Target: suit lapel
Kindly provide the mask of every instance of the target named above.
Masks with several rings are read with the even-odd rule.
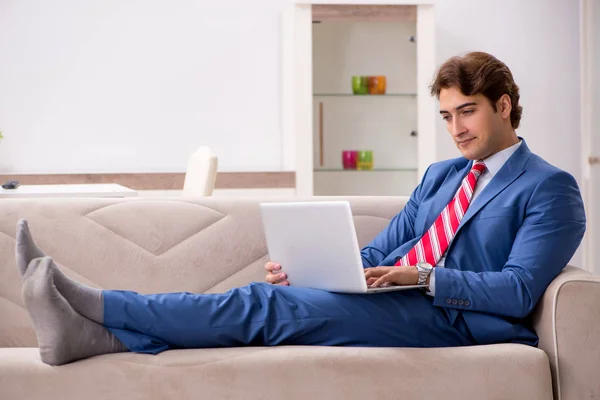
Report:
[[[456,236],[463,226],[472,218],[487,204],[495,197],[518,178],[521,174],[525,172],[524,166],[531,153],[523,139],[523,142],[514,154],[508,159],[504,165],[496,174],[475,200],[469,206],[466,213],[463,217],[455,235]]]

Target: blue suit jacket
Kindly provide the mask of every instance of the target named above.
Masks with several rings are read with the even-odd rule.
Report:
[[[434,305],[444,309],[451,324],[462,315],[474,339],[480,344],[514,342],[537,345],[538,338],[530,328],[528,317],[549,284],[567,264],[582,240],[586,223],[583,202],[575,179],[569,174],[551,165],[530,151],[524,141],[469,207],[446,254],[445,267],[436,269]],[[470,170],[472,162],[462,157],[431,165],[404,208],[376,238],[361,251],[365,267],[392,265],[413,247],[435,220],[455,194],[462,180]]]

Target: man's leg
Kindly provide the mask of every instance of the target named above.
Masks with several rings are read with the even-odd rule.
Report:
[[[444,311],[432,305],[432,299],[417,290],[364,295],[340,294],[311,289],[275,286],[264,283],[254,283],[222,294],[206,294],[176,293],[144,295],[126,291],[103,291],[104,305],[104,325],[133,351],[154,353],[173,348],[196,348],[256,345],[310,345],[404,347],[427,347],[456,346],[474,344],[465,333],[450,325]]]
[[[450,325],[442,310],[432,305],[432,300],[417,290],[366,295],[337,294],[319,290],[276,286],[258,282],[221,294],[172,293],[151,295],[142,295],[134,292],[104,290],[101,297],[93,296],[88,299],[93,309],[99,306],[93,302],[101,302],[104,311],[103,326],[77,314],[52,283],[58,270],[49,257],[32,260],[25,277],[23,295],[35,326],[42,354],[49,351],[54,359],[46,357],[45,362],[59,364],[94,355],[126,350],[122,344],[132,351],[155,354],[173,348],[227,347],[249,345],[320,345],[343,346],[416,347],[456,346],[474,344],[467,335]]]
[[[77,313],[98,323],[102,323],[103,317],[103,311],[102,290],[90,287],[79,283],[73,280],[62,273],[58,267],[52,266],[52,272],[54,279],[54,284],[60,293]],[[16,264],[23,279],[29,268],[31,261],[37,258],[45,257],[47,255],[35,244],[26,219],[20,219],[17,224],[16,233]]]
[[[186,293],[175,293],[143,296],[133,292],[105,291],[88,287],[66,277],[48,258],[48,269],[52,269],[53,281],[60,294],[76,312],[105,326],[133,352],[157,353],[172,348],[294,344],[319,345],[431,347],[473,344],[465,332],[450,326],[444,312],[433,306],[430,298],[415,290],[371,295],[358,295],[338,294],[317,290],[261,284],[254,284],[219,295],[201,295]],[[20,222],[18,228],[17,261],[22,274],[30,271],[21,265],[32,256],[43,254],[34,244],[26,224]]]

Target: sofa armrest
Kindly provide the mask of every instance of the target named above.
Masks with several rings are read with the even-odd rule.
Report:
[[[568,266],[550,284],[533,313],[534,328],[539,338],[539,348],[546,352],[550,361],[552,375],[554,398],[562,400],[572,400],[600,398],[600,380],[597,375],[600,364],[600,347],[597,342],[600,338],[600,277],[577,267]]]

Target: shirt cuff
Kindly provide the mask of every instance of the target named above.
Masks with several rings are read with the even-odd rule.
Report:
[[[431,271],[429,278],[429,286],[427,291],[425,293],[431,296],[435,296],[435,269],[434,267]]]

